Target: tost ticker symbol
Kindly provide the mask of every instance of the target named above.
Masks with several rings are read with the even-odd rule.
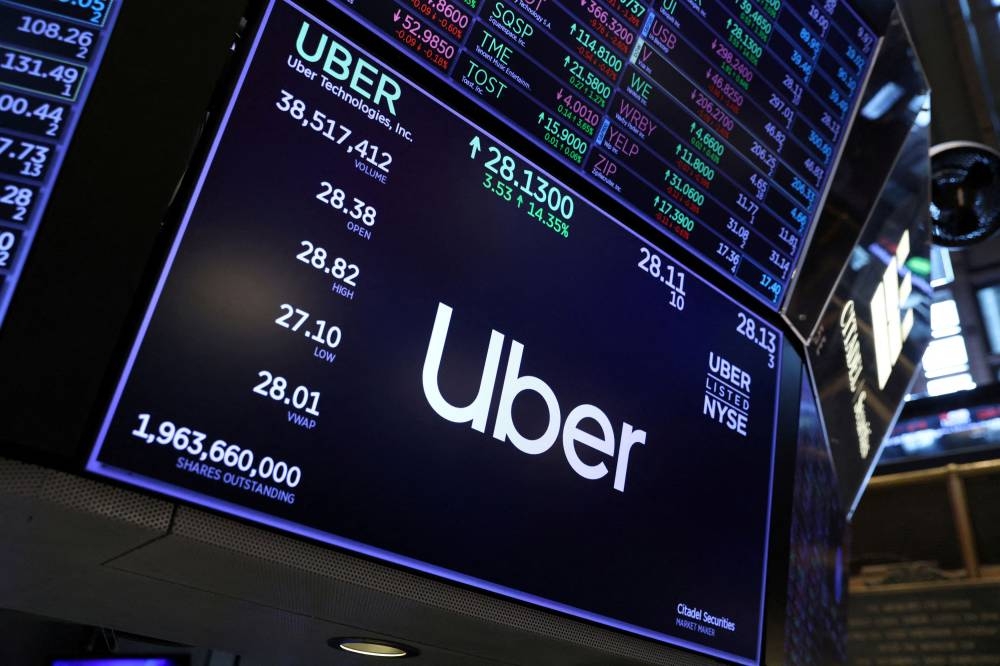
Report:
[[[900,278],[900,268],[904,267],[911,249],[908,229],[903,234],[876,290],[870,304],[878,381],[879,389],[884,389],[894,366],[913,327],[914,317],[912,307],[906,307],[912,291],[912,274],[908,269],[904,269],[904,275]]]

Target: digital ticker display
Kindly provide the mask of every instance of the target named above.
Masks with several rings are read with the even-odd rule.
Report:
[[[286,0],[273,0],[265,13],[134,342],[87,466],[94,472],[471,586],[740,663],[758,663],[782,334],[678,262],[607,216],[541,168],[437,101],[311,14]],[[307,63],[326,61],[326,77]]]
[[[577,170],[644,219],[775,309],[781,304],[838,154],[877,42],[875,34],[843,0],[399,0],[329,0],[344,9]]]
[[[101,59],[118,11],[119,0],[0,0],[0,322],[1,326],[30,246],[39,226],[45,207]]]

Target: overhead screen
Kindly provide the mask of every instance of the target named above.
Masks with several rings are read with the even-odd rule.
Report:
[[[736,662],[759,663],[781,336],[775,329],[496,138],[445,107],[313,15],[286,0],[273,0],[265,14],[122,373],[88,465],[91,471],[448,579]]]
[[[100,62],[118,10],[118,0],[0,0],[0,326],[3,320],[47,202]]]
[[[843,0],[485,0],[331,0],[460,90],[503,118],[641,217],[775,309],[780,306],[819,208],[873,55],[876,35]]]

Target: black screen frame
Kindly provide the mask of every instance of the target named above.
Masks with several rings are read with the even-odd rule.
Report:
[[[800,397],[801,373],[805,371],[795,336],[790,334],[782,319],[752,298],[747,298],[738,287],[706,271],[699,276],[781,331],[785,337],[779,369],[778,425],[775,434],[774,486],[772,490],[772,511],[768,540],[768,558],[763,612],[761,618],[761,663],[773,663],[782,649],[788,564],[790,511]],[[455,91],[422,75],[418,66],[386,46],[377,36],[365,33],[335,7],[318,0],[299,0],[302,6],[322,16],[339,16],[343,20],[334,24],[363,48],[369,49],[405,76],[420,82],[421,87],[463,116],[504,140],[509,145],[551,171],[594,203],[607,196],[574,174],[567,174],[560,164],[527,141],[504,131],[505,126]],[[168,227],[161,234],[155,260],[149,261],[143,298],[137,299],[140,306],[133,309],[133,320],[121,340],[122,350],[130,344],[160,272],[205,159],[217,126],[214,122],[204,133],[204,140],[197,159],[192,161],[184,184],[178,194]],[[256,25],[244,37],[229,80],[216,100],[225,105],[234,88],[248,48],[260,26]],[[170,500],[225,516],[229,519],[286,536],[288,532],[184,500]],[[655,237],[641,220],[625,213],[616,218],[656,246]],[[155,492],[93,474],[101,481],[160,498]],[[411,569],[349,550],[351,555],[405,571]],[[104,394],[110,398],[113,380],[120,374],[121,366],[116,366],[108,375]],[[670,254],[691,265],[700,266],[698,259],[671,248]],[[504,600],[508,597],[448,580],[450,584]],[[566,614],[565,618],[607,628],[602,624]],[[682,649],[640,637],[668,649]],[[341,549],[324,542],[318,542],[325,548]],[[293,535],[298,539],[313,541],[305,536]],[[88,454],[92,440],[85,445]],[[258,10],[267,3],[257,3]]]

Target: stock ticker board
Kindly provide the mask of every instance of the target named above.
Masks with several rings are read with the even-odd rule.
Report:
[[[877,36],[843,0],[535,0],[331,0],[410,56],[519,130],[642,218],[775,309],[780,307],[836,159],[873,53]]]
[[[759,663],[782,333],[680,263],[598,209],[544,169],[439,102],[310,13],[285,0],[268,3],[107,410],[87,468],[92,472],[505,596],[741,663]]]
[[[44,213],[46,204],[98,68],[118,10],[118,0],[0,0],[0,326],[3,320],[30,247]]]

